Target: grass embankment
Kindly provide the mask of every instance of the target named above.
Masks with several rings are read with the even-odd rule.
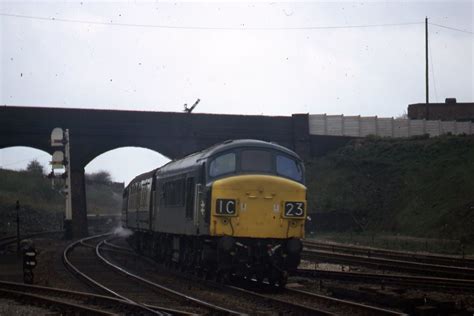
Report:
[[[22,231],[56,230],[61,229],[64,215],[65,203],[65,198],[60,192],[60,187],[53,188],[50,180],[46,178],[40,173],[25,171],[16,171],[0,169],[0,232],[7,233],[16,233],[16,215],[15,204],[18,199],[20,202],[20,220]],[[121,196],[123,185],[115,183],[99,183],[88,180],[86,185],[88,214],[113,214],[120,213],[121,205]]]
[[[0,169],[0,213],[1,217],[0,226],[0,232],[11,233],[16,232],[16,200],[20,201],[20,209],[19,214],[22,231],[26,231],[57,230],[61,229],[64,209],[64,199],[60,193],[52,188],[51,182],[40,174],[26,171],[16,171]]]
[[[318,232],[323,231],[353,239],[372,240],[396,236],[409,236],[454,241],[456,245],[465,244],[469,251],[474,252],[474,162],[474,136],[442,136],[431,138],[421,137],[406,139],[367,138],[354,141],[327,156],[310,161],[307,165],[307,173],[309,210],[318,213],[314,217],[323,221],[310,228]],[[398,237],[402,245],[407,243],[410,238]],[[420,247],[426,247],[426,241],[422,241]],[[450,249],[456,252],[460,249]]]

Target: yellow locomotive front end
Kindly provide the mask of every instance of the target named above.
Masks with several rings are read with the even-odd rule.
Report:
[[[210,194],[207,201],[209,216],[209,234],[215,241],[217,256],[216,269],[227,275],[240,275],[261,280],[266,279],[272,283],[285,285],[288,272],[295,270],[299,264],[302,247],[301,239],[304,238],[307,207],[303,164],[295,153],[283,147],[269,143],[254,142],[250,143],[242,142],[210,157],[208,169],[209,182],[208,186]]]
[[[273,239],[304,238],[304,229],[306,214],[306,187],[300,183],[281,177],[269,175],[238,175],[215,181],[212,188],[211,212],[212,218],[210,225],[211,236],[231,236],[241,238],[269,238]]]

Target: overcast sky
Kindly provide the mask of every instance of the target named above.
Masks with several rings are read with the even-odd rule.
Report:
[[[184,103],[192,104],[198,97],[202,100],[194,112],[279,115],[289,115],[293,113],[395,116],[405,113],[408,104],[425,102],[424,19],[428,15],[430,23],[430,102],[443,102],[446,97],[456,97],[459,102],[474,101],[473,72],[474,29],[473,31],[473,1],[404,1],[324,2],[314,1],[290,3],[278,2],[223,2],[67,1],[0,1],[0,105],[11,105],[166,111],[182,111]],[[125,149],[102,155],[85,169],[90,172],[108,168],[116,180],[128,182],[134,174],[153,168],[166,160],[157,153]],[[0,150],[0,167],[22,169],[31,157],[38,157],[46,165],[49,156],[29,149],[12,148]],[[144,157],[138,164],[143,170],[125,170],[121,165],[132,155]]]

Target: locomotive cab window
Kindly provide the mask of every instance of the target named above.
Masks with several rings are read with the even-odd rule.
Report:
[[[269,173],[272,169],[272,155],[270,152],[262,150],[243,150],[241,153],[241,171],[260,172],[264,172]]]
[[[235,153],[228,153],[220,156],[211,161],[209,168],[209,175],[212,177],[216,177],[225,174],[235,172],[236,168],[236,157]]]
[[[286,156],[278,155],[277,156],[276,161],[276,165],[277,173],[282,176],[287,177],[299,182],[302,182],[303,178],[303,172],[301,164],[297,161]]]

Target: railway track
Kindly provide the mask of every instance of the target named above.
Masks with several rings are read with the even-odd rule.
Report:
[[[68,269],[80,278],[97,289],[110,295],[142,307],[149,314],[162,314],[185,315],[197,313],[204,314],[236,315],[240,312],[224,308],[170,289],[147,279],[131,273],[107,259],[102,253],[106,250],[114,251],[114,248],[105,249],[109,246],[104,244],[104,239],[107,235],[100,235],[82,239],[69,245],[65,250],[63,256],[64,262]],[[123,255],[124,251],[118,250]],[[90,244],[94,241],[94,245]]]
[[[382,315],[387,315],[391,316],[400,315],[407,315],[399,312],[367,305],[345,300],[294,289],[286,288],[276,292],[272,289],[265,291],[268,293],[259,293],[260,288],[253,290],[242,287],[228,286],[227,287],[243,294],[259,297],[270,302],[274,305],[282,305],[281,314],[285,314],[285,308],[291,308],[291,311],[297,315]]]
[[[17,242],[17,235],[7,235],[9,236],[4,236],[0,238],[0,249],[3,249],[8,246]],[[27,234],[20,236],[21,241],[22,240],[35,237],[46,235],[62,233],[62,231],[47,231],[43,232],[40,232]]]
[[[361,266],[367,267],[383,271],[394,271],[432,276],[435,277],[453,278],[468,279],[474,279],[474,269],[472,268],[442,265],[432,264],[413,261],[389,259],[376,257],[377,256],[357,255],[329,251],[309,249],[307,247],[303,252],[302,259],[307,259],[312,261]]]
[[[395,285],[410,288],[416,288],[428,290],[470,292],[474,292],[474,280],[468,280],[448,278],[427,277],[404,275],[382,274],[351,272],[330,271],[303,269],[298,269],[294,275],[319,279],[328,279],[358,282],[362,282],[381,285],[382,287],[386,285]]]
[[[275,291],[275,287],[265,286],[262,293],[262,286],[255,286],[256,282],[250,282],[250,290],[249,287],[249,282],[243,282],[242,286],[223,285],[223,284],[208,280],[203,280],[188,274],[184,275],[171,269],[169,273],[174,275],[177,280],[183,280],[203,283],[208,287],[227,294],[229,297],[238,297],[242,301],[251,302],[255,302],[255,309],[251,310],[247,313],[252,314],[257,312],[261,313],[299,315],[373,315],[405,315],[401,313],[370,306],[343,300],[335,299],[331,297],[290,289],[285,289],[281,291]],[[158,264],[145,256],[141,259],[151,262],[155,265]],[[126,248],[112,244],[116,249],[126,250]]]
[[[5,246],[10,244],[16,242],[17,238],[17,236],[15,235],[8,235],[10,236],[5,236],[1,238],[0,239],[0,248],[6,247]]]
[[[72,291],[57,288],[29,285],[19,283],[0,281],[0,292],[3,297],[17,299],[29,304],[45,306],[49,308],[65,314],[98,315],[124,315],[128,314],[139,315],[143,314],[142,308],[136,304],[123,300],[111,297],[82,292]]]
[[[309,301],[314,302],[321,302],[330,307],[336,307],[339,309],[343,306],[343,308],[348,311],[350,315],[386,315],[390,316],[401,315],[407,315],[403,313],[386,309],[353,302],[351,301],[339,299],[323,295],[312,293],[305,291],[294,289],[287,289],[287,291],[293,294],[304,297]]]
[[[175,284],[187,284],[191,291],[202,297],[206,297],[211,298],[215,301],[219,301],[228,306],[232,306],[239,309],[239,314],[253,314],[257,313],[266,314],[309,315],[332,315],[332,314],[318,308],[305,306],[294,302],[290,302],[282,300],[278,300],[238,288],[227,286],[211,280],[205,280],[199,277],[170,268],[165,268],[148,257],[140,256],[135,253],[131,253],[129,248],[128,256],[136,257],[145,265],[150,265],[156,267],[156,272],[154,277],[158,278],[164,274],[169,275]],[[121,252],[112,253],[112,258],[116,255],[123,255],[126,248],[109,243],[116,249],[120,249]],[[143,269],[141,265],[140,268],[136,268],[141,275]],[[123,258],[116,258],[115,261],[123,261]]]
[[[471,268],[474,268],[474,259],[461,256],[419,253],[415,252],[400,251],[396,251],[371,247],[355,246],[351,246],[335,243],[328,243],[306,240],[302,243],[306,248],[326,251],[356,255],[406,261],[411,261],[435,265],[440,265]]]

